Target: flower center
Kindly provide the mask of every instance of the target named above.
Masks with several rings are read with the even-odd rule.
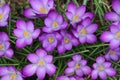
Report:
[[[1,43],[0,45],[0,50],[2,50],[3,49],[3,45]]]
[[[3,14],[0,14],[0,19],[4,18],[3,17]]]
[[[112,50],[110,50],[110,54],[116,54],[116,52]]]
[[[45,8],[41,7],[40,8],[40,12],[45,14],[47,12]]]
[[[101,64],[99,67],[100,72],[101,71],[105,70],[104,69],[104,68]]]
[[[80,34],[85,35],[87,31],[85,30],[87,29],[82,29],[80,32]]]
[[[120,37],[120,33],[119,31],[116,35],[119,39]]]
[[[64,41],[66,44],[69,43],[69,38],[66,37]]]
[[[43,66],[45,64],[43,63],[45,62],[41,61],[40,60],[39,65]]]
[[[75,66],[75,69],[79,69],[80,68],[80,64],[77,63]]]
[[[55,20],[53,23],[53,27],[55,28],[59,25],[58,24]]]
[[[49,37],[48,40],[49,43],[51,43],[55,40],[51,37]]]
[[[30,36],[29,35],[29,34],[26,30],[24,33],[25,38],[26,37]]]
[[[77,14],[75,14],[73,18],[74,20],[78,20],[79,19],[79,15]]]
[[[16,77],[16,73],[14,73],[10,75],[10,79],[14,79]]]

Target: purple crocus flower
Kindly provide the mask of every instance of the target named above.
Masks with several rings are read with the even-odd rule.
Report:
[[[68,77],[70,76],[59,76],[59,78],[58,76],[56,80],[84,80],[84,78],[81,78],[72,76]]]
[[[57,45],[58,44],[58,40],[61,40],[61,35],[59,33],[55,32],[49,34],[45,34],[45,33],[39,37],[39,40],[42,41],[42,45],[45,50],[49,52],[53,51]]]
[[[99,56],[96,60],[96,64],[95,62],[93,65],[94,70],[92,70],[91,75],[93,80],[96,79],[97,79],[98,75],[102,80],[106,80],[107,76],[115,76],[116,74],[115,68],[114,70],[111,66],[111,63],[109,62],[105,62],[105,59],[104,58],[100,56],[100,58]]]
[[[4,5],[0,7],[0,27],[4,27],[9,23],[7,21],[9,16],[10,10],[10,9],[9,5]]]
[[[45,27],[43,27],[43,31],[49,33],[63,29],[65,29],[67,27],[68,23],[64,21],[62,15],[59,14],[55,11],[51,11],[48,15],[44,22],[45,23]]]
[[[19,70],[18,72],[15,67],[9,66],[11,67],[0,67],[0,76],[2,76],[0,80],[23,80],[22,75]]]
[[[26,46],[27,45],[28,45],[32,44],[33,40],[34,39],[35,39],[39,36],[40,32],[40,29],[38,29],[34,30],[34,25],[32,21],[26,22],[22,20],[17,20],[16,24],[17,28],[18,29],[14,29],[14,35],[18,38],[16,42],[16,46],[19,48],[22,48]]]
[[[112,60],[117,61],[119,59],[120,55],[120,48],[115,48],[117,49],[108,49],[106,52],[105,56],[106,60],[109,60],[107,61]]]
[[[90,74],[91,70],[89,66],[88,68],[87,64],[86,66],[87,62],[86,60],[82,60],[81,57],[82,59],[81,55],[74,55],[72,58],[73,60],[69,62],[68,63],[68,68],[66,68],[65,73],[66,74],[76,73],[76,75],[81,77],[82,76],[85,74],[86,75]]]
[[[106,31],[101,34],[100,39],[104,42],[110,42],[110,48],[113,49],[118,48],[120,45],[120,22],[116,25],[112,24],[111,26],[110,24],[110,31]]]
[[[87,19],[84,19],[82,23],[77,26],[76,30],[74,30],[72,31],[75,37],[79,39],[80,43],[83,44],[86,42],[91,44],[95,42],[96,42],[97,38],[96,37],[93,33],[97,30],[98,26],[97,24],[91,24],[91,20],[89,18],[85,18]]]
[[[10,47],[9,39],[8,35],[4,32],[0,32],[0,57],[3,56],[7,57],[8,58],[12,58],[14,53],[13,51]]]
[[[83,20],[88,17],[91,19],[94,17],[94,14],[90,12],[86,12],[86,6],[84,5],[78,7],[72,2],[70,2],[67,7],[66,17],[67,15],[67,17],[70,21],[73,26],[75,26],[75,24]]]
[[[56,69],[56,67],[52,64],[53,58],[53,56],[51,55],[47,55],[47,52],[46,51],[42,49],[39,49],[36,51],[36,54],[31,53],[33,54],[29,54],[28,53],[27,58],[32,64],[30,64],[24,67],[23,72],[23,73],[26,77],[34,75],[36,73],[39,79],[39,80],[43,80],[45,77],[46,73],[50,75],[51,77],[54,73],[55,75]]]
[[[24,13],[24,17],[25,16],[28,18],[32,18],[32,19],[38,16],[38,17],[42,17],[47,15],[48,14],[50,10],[54,9],[54,0],[30,0],[29,2],[32,8],[28,8],[24,11],[23,15]]]
[[[61,32],[62,38],[60,42],[61,42],[58,47],[58,50],[59,54],[63,54],[66,50],[71,50],[73,45],[76,46],[79,44],[78,40],[72,35],[67,32],[68,31],[62,30]]]
[[[112,7],[114,11],[115,12],[109,12],[105,14],[105,17],[106,19],[111,21],[115,23],[116,25],[120,20],[120,0],[112,0]]]

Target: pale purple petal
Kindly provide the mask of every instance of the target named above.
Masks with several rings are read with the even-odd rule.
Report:
[[[87,37],[87,42],[91,44],[95,43],[97,39],[97,37],[96,36],[92,34],[88,34]]]
[[[24,37],[23,34],[24,33],[23,30],[19,29],[15,29],[14,31],[14,35],[19,38],[23,38]]]
[[[66,68],[65,70],[65,74],[70,74],[74,72],[74,68]]]
[[[108,68],[104,71],[106,72],[108,76],[115,76],[116,74],[116,73],[115,69],[111,68]]]
[[[52,63],[53,57],[54,56],[48,55],[44,58],[45,62],[50,63]]]
[[[112,6],[113,10],[117,12],[119,15],[120,13],[120,1],[118,0],[113,0],[112,2]]]
[[[43,8],[43,6],[40,0],[31,0],[29,1],[31,6],[32,6],[32,8],[38,11],[39,11],[40,6],[42,6]]]
[[[32,33],[34,30],[34,25],[32,21],[30,21],[26,23],[27,26],[26,27],[28,31]]]
[[[6,76],[3,76],[0,80],[10,80],[10,76],[8,75],[4,75]]]
[[[10,11],[10,6],[9,5],[5,5],[2,7],[3,13],[4,15],[8,15]]]
[[[93,70],[91,74],[92,79],[97,79],[98,75],[98,71],[97,70]]]
[[[0,76],[3,76],[9,73],[9,70],[8,72],[7,67],[0,67]]]
[[[74,67],[75,65],[75,61],[71,61],[67,63],[68,67]]]
[[[115,39],[114,39],[110,41],[110,48],[113,49],[118,48],[120,44],[120,41]]]
[[[56,11],[53,10],[49,12],[48,16],[51,20],[55,20],[58,14]]]
[[[91,19],[89,18],[87,18],[83,20],[82,25],[85,27],[89,26],[87,27],[89,28],[90,23],[91,25]],[[88,30],[89,30],[89,29],[88,28]],[[91,32],[91,31],[90,30],[90,32]]]
[[[25,21],[21,20],[17,20],[16,23],[17,28],[22,30],[26,30],[26,25]]]
[[[77,69],[79,70],[76,70],[76,75],[81,76],[79,77],[83,76],[83,73],[81,69]]]
[[[113,33],[117,33],[119,30],[117,26],[115,25],[110,25],[110,31]]]
[[[83,19],[88,18],[92,19],[94,17],[94,13],[88,12],[86,12],[82,18]]]
[[[63,22],[63,18],[62,15],[58,15],[56,19],[56,21],[60,24],[64,23]]]
[[[4,27],[9,23],[6,21],[2,22],[0,22],[0,26],[3,27]]]
[[[71,40],[73,45],[76,46],[80,45],[79,44],[78,40],[75,38],[74,38]]]
[[[37,70],[37,75],[40,80],[43,80],[44,79],[46,74],[46,70],[45,67],[39,67]]]
[[[39,36],[40,32],[40,29],[36,29],[36,31],[35,29],[32,35],[32,38],[35,39]]]
[[[47,55],[47,52],[45,50],[41,49],[37,49],[36,53],[39,57],[43,57]]]
[[[67,7],[67,11],[69,12],[73,12],[71,13],[74,14],[77,8],[77,6],[72,2],[70,2]]]
[[[66,12],[66,15],[69,20],[72,20],[73,14],[70,12]]]
[[[65,49],[63,45],[59,45],[57,49],[60,55],[61,54],[65,52]]]
[[[101,79],[106,80],[107,76],[105,72],[103,71],[98,73],[100,74],[99,75]]]
[[[82,66],[85,66],[87,63],[87,61],[85,60],[81,60],[80,62]]]
[[[36,71],[37,67],[37,66],[33,64],[30,64],[28,65],[23,68],[23,72],[24,76],[28,76],[27,77],[34,75]]]
[[[111,63],[109,62],[104,62],[103,65],[105,68],[109,68],[111,65]]]
[[[71,50],[72,48],[72,44],[70,43],[66,44],[64,46],[67,50]]]
[[[47,27],[51,27],[52,23],[52,20],[50,18],[46,18],[44,21],[44,22],[46,26]]]
[[[47,64],[46,68],[46,72],[50,75],[48,76],[53,76],[51,75],[55,74],[56,70],[56,67],[52,64]]]
[[[3,41],[8,41],[9,39],[8,35],[4,32],[0,32],[0,35]]]
[[[93,24],[89,25],[86,29],[88,34],[89,33],[93,33],[97,30],[98,26],[97,24]]]
[[[28,38],[30,39],[26,39],[25,42],[28,46],[29,45],[32,44],[33,40],[32,38]]]
[[[10,49],[6,50],[6,51],[4,55],[5,57],[12,58],[14,53],[15,52],[11,49]]]
[[[43,27],[42,30],[47,33],[51,33],[52,31],[52,29],[51,28]]]
[[[77,13],[81,18],[83,16],[86,10],[86,6],[84,5],[80,6],[76,11],[76,15]]]
[[[101,63],[105,62],[105,60],[102,56],[98,56],[100,57],[97,57],[96,61],[97,63]]]
[[[81,55],[74,55],[72,58],[74,61],[79,62],[81,59],[82,58]]]
[[[117,61],[119,58],[119,56],[115,54],[111,55],[110,54],[111,59]]]
[[[79,40],[81,44],[84,44],[85,43],[87,38],[85,37],[87,36],[82,36],[78,38],[80,39]]]
[[[96,63],[95,64],[94,62],[93,67],[95,70],[98,66],[98,64]]]
[[[28,53],[27,58],[31,63],[37,63],[37,62],[39,59],[37,55],[35,54],[29,54]]]
[[[23,39],[19,39],[16,41],[16,45],[18,48],[22,48],[26,46],[25,40]]]
[[[85,74],[89,74],[91,71],[90,67],[86,66],[85,65],[82,69],[83,73]]]

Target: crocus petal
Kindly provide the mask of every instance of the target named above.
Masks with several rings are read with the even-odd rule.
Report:
[[[68,65],[68,67],[74,67],[75,65],[75,61],[71,61],[67,63]]]
[[[91,74],[92,79],[97,79],[98,75],[98,71],[97,70],[93,70]]]
[[[73,2],[70,2],[67,7],[68,12],[72,12],[72,14],[74,14],[77,7],[76,6]]]
[[[72,48],[72,44],[70,43],[66,44],[64,46],[67,50],[71,50]]]
[[[7,15],[8,13],[9,15],[10,10],[10,6],[9,5],[5,5],[1,8],[3,8],[3,14]]]
[[[43,27],[42,30],[47,33],[51,33],[52,31],[52,29],[51,28]]]
[[[39,67],[37,70],[37,75],[40,80],[43,80],[45,78],[46,72],[45,67]]]
[[[44,58],[45,62],[50,63],[52,63],[53,57],[54,56],[48,55]]]
[[[106,72],[108,76],[115,76],[116,74],[116,73],[115,69],[111,68],[108,68],[104,71]]]
[[[120,41],[118,40],[113,39],[113,40],[110,41],[110,48],[113,49],[118,48],[120,44]]]
[[[63,45],[59,45],[57,49],[60,55],[61,54],[65,52],[65,49]]]
[[[37,55],[35,54],[29,54],[28,53],[27,58],[31,63],[37,63],[37,62],[39,59]]]
[[[32,38],[28,38],[30,39],[26,39],[25,42],[28,46],[29,45],[32,44],[33,40]]]
[[[96,61],[97,63],[101,63],[105,62],[105,59],[104,58],[100,56],[101,57],[97,57]]]
[[[72,58],[74,61],[79,62],[81,59],[82,58],[81,55],[74,55]]]
[[[81,18],[83,16],[86,10],[86,6],[84,5],[80,6],[76,11],[76,15],[77,13]]]
[[[71,40],[73,45],[75,46],[79,45],[79,43],[77,39],[74,38]]]
[[[87,18],[83,20],[82,25],[85,27],[89,26],[91,23],[91,19],[89,18]]]
[[[120,1],[118,0],[113,0],[112,2],[112,6],[113,10],[117,12],[119,15],[120,13]]]
[[[84,44],[85,43],[87,38],[85,37],[87,36],[82,36],[78,38],[80,39],[79,40],[81,44]]]
[[[28,77],[34,75],[36,71],[37,67],[37,65],[31,64],[28,65],[23,68],[23,74]]]
[[[48,15],[51,20],[55,20],[58,14],[56,11],[52,10],[53,11],[50,11]]]
[[[98,26],[97,24],[93,24],[89,25],[86,29],[88,34],[89,33],[93,33],[97,30]]]
[[[61,26],[62,28],[60,29],[65,29],[67,27],[68,23],[64,21]]]
[[[99,75],[101,79],[106,80],[107,76],[105,72],[103,71],[104,72],[99,72]]]
[[[43,57],[47,55],[47,52],[45,50],[41,49],[37,49],[36,53],[39,57]]]
[[[94,13],[88,12],[86,12],[82,18],[83,19],[88,18],[92,19],[94,17]]]
[[[117,26],[115,25],[110,25],[110,31],[113,33],[117,33],[119,30]]]
[[[19,38],[23,38],[24,37],[23,34],[23,30],[19,29],[15,29],[14,31],[14,35]]]
[[[6,76],[3,76],[0,80],[10,80],[10,76],[8,75],[4,75]]]
[[[74,68],[66,68],[65,70],[65,74],[70,74],[74,72]]]
[[[94,62],[93,67],[95,70],[98,66],[98,64],[96,63],[95,64]]]
[[[81,76],[79,77],[83,76],[83,73],[81,69],[77,69],[79,70],[76,70],[76,75]]]
[[[70,12],[66,12],[66,15],[69,20],[72,20],[73,14]]]
[[[117,55],[110,55],[111,59],[117,61],[119,58]]]
[[[14,53],[12,49],[8,49],[8,51],[7,49],[4,56],[9,58],[13,58],[12,57]]]
[[[31,0],[29,1],[31,6],[32,6],[32,8],[38,11],[40,10],[38,9],[42,6],[43,8],[42,2],[41,4],[40,0]]]
[[[86,66],[85,65],[82,69],[83,73],[85,74],[89,74],[91,71],[90,67]]]
[[[91,34],[87,35],[87,42],[91,44],[95,43],[97,39],[95,35]]]
[[[52,23],[52,20],[50,18],[46,18],[44,21],[44,22],[46,26],[47,27],[51,27]]]
[[[109,68],[111,65],[111,63],[109,62],[104,62],[103,64],[105,68]]]
[[[36,29],[33,33],[32,35],[33,39],[35,39],[39,36],[40,32],[40,29]]]
[[[0,26],[2,27],[4,27],[9,23],[7,21],[3,22],[0,22]]]
[[[4,51],[0,51],[0,56],[1,58],[4,54]]]
[[[23,15],[28,18],[33,19],[37,18],[36,17],[36,14],[35,14],[33,9],[32,8],[28,8],[24,10]]]
[[[34,25],[32,21],[30,21],[25,24],[28,26],[26,26],[28,30],[28,31],[32,33],[34,30]]]
[[[17,75],[16,80],[23,80],[22,76],[21,75]]]
[[[21,48],[25,47],[26,44],[24,39],[18,39],[16,42],[16,46],[19,48]]]
[[[59,24],[62,24],[63,23],[63,19],[62,15],[58,15],[56,19]]]
[[[112,33],[111,33],[107,31],[105,31],[105,33],[104,31],[100,37],[101,40],[105,42],[110,42],[113,38],[113,37]]]
[[[22,30],[26,30],[26,25],[25,21],[21,20],[17,20],[16,24],[17,28]]]
[[[84,66],[88,63],[87,62],[86,60],[81,60],[81,65]]]
[[[4,32],[0,32],[2,40],[4,41],[8,41],[9,39],[8,35]]]
[[[109,12],[105,14],[105,18],[108,20],[112,21],[116,21],[120,20],[120,18],[118,14],[114,12]]]
[[[0,67],[0,76],[3,76],[8,74],[9,72],[7,69],[7,67]]]
[[[53,76],[51,75],[55,74],[56,70],[56,67],[52,64],[47,64],[46,68],[46,72],[50,75],[48,76]]]

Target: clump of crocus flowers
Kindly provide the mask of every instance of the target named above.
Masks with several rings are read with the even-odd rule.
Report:
[[[31,63],[27,65],[20,71],[16,69],[16,68],[12,66],[4,67],[0,67],[0,80],[23,80],[24,77],[28,77],[32,76],[36,74],[39,80],[44,80],[46,75],[53,76],[56,72],[56,67],[53,63],[53,56],[48,54],[48,52],[51,52],[57,49],[58,54],[64,54],[67,50],[71,50],[74,46],[78,46],[79,44],[83,44],[87,43],[92,44],[96,42],[97,38],[94,33],[95,33],[98,28],[98,25],[91,22],[94,16],[95,15],[91,12],[86,12],[86,5],[76,6],[76,4],[72,2],[68,3],[67,9],[65,14],[69,22],[68,23],[64,16],[56,11],[55,8],[54,0],[29,0],[29,2],[31,6],[31,8],[27,8],[23,13],[25,17],[32,19],[35,19],[39,17],[45,18],[44,21],[44,25],[41,30],[39,29],[35,29],[34,23],[31,21],[17,20],[16,23],[16,27],[17,27],[13,32],[17,39],[16,42],[16,47],[19,48],[23,48],[27,46],[32,44],[35,39],[39,38],[39,41],[42,42],[42,48],[38,48],[35,53],[28,53],[27,58]],[[110,47],[106,52],[105,56],[103,57],[99,56],[96,60],[96,63],[93,64],[93,68],[89,68],[91,67],[87,65],[87,60],[81,59],[83,58],[82,56],[78,54],[72,56],[72,60],[67,63],[67,67],[64,72],[64,75],[57,77],[56,80],[84,80],[83,76],[90,76],[92,80],[100,78],[104,80],[106,80],[108,75],[109,76],[114,76],[116,75],[116,71],[112,66],[110,62],[106,62],[105,60],[109,61],[113,60],[117,61],[119,59],[120,55],[120,48],[119,50],[120,42],[120,9],[119,10],[120,5],[120,1],[118,0],[114,0],[112,3],[112,7],[115,12],[110,12],[106,14],[105,13],[105,18],[113,22],[110,26],[110,31],[104,31],[100,38],[103,42],[110,42]],[[8,35],[4,32],[0,32],[0,57],[4,56],[7,58],[12,58],[13,56],[14,51],[10,48],[10,44]],[[8,23],[8,19],[10,11],[10,7],[8,5],[4,5],[0,7],[0,27],[5,27]]]

